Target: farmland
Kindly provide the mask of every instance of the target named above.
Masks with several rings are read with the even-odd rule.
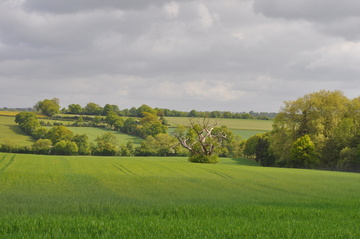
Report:
[[[360,234],[358,209],[360,202],[360,174],[297,169],[265,168],[245,159],[221,159],[221,163],[214,165],[188,163],[186,158],[98,157],[77,157],[0,154],[0,224],[0,237],[5,238],[102,238],[106,237],[127,238],[291,238],[359,238]]]
[[[219,125],[224,125],[228,127],[230,129],[253,130],[264,131],[268,131],[272,129],[272,125],[273,121],[271,120],[266,120],[244,119],[228,119],[224,118],[226,119],[220,119]],[[184,117],[165,117],[168,121],[170,123],[170,127],[175,127],[179,125],[186,125],[190,122],[189,121],[190,118]]]
[[[0,116],[0,143],[17,145],[22,146],[28,146],[34,143],[35,141],[32,137],[24,133],[20,128],[14,121],[15,117],[9,116]]]
[[[16,123],[14,122],[15,116],[18,112],[8,112],[0,111],[0,133],[1,131],[0,143],[24,146],[28,146],[34,143],[35,141],[32,137],[23,133]],[[222,119],[218,125],[224,125],[231,129],[235,135],[240,135],[244,140],[256,134],[266,132],[271,130],[272,121],[268,120],[257,120],[235,119]],[[85,127],[69,127],[76,134],[85,134],[89,136],[90,141],[94,141],[97,136],[107,132],[111,132],[116,135],[119,145],[123,145],[129,141],[133,141],[135,145],[139,145],[142,141],[140,138],[103,128]],[[189,122],[189,118],[185,117],[166,117],[170,125],[169,128],[170,133],[177,125],[187,125]],[[47,122],[56,122],[66,125],[72,122],[71,121],[67,121],[44,119],[44,115],[38,114],[42,121]]]

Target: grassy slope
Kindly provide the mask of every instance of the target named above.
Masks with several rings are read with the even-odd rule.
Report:
[[[35,141],[31,136],[25,134],[15,122],[15,117],[11,116],[0,116],[0,143],[4,143],[14,145],[24,146],[28,146],[32,145]],[[129,135],[119,132],[108,129],[103,128],[81,127],[68,127],[76,134],[87,134],[90,140],[93,141],[97,138],[96,137],[107,132],[110,132],[117,136],[119,145],[124,145],[129,141],[133,141],[135,145],[140,144],[142,140],[141,138]]]
[[[0,154],[0,226],[0,237],[9,238],[30,237],[81,238],[98,237],[135,238],[301,238],[359,238],[360,234],[358,209],[360,205],[360,174],[307,170],[256,167],[252,161],[225,159],[218,165],[190,164],[183,158],[158,158],[78,157]]]
[[[27,146],[33,144],[34,140],[32,137],[24,133],[20,128],[15,122],[15,117],[1,116],[0,117],[0,143],[3,143],[12,145]]]
[[[221,119],[219,123],[219,125],[224,125],[228,127],[230,129],[241,129],[250,130],[267,131],[272,129],[273,120],[261,120],[239,119]],[[166,117],[166,118],[170,124],[171,128],[179,125],[188,125],[189,123],[189,119],[191,118],[183,117]],[[209,119],[212,120],[216,120],[214,119]]]
[[[263,133],[268,131],[272,129],[273,120],[261,120],[239,119],[221,119],[221,120],[218,125],[224,125],[231,129],[235,135],[239,135],[243,139],[247,139],[256,134]],[[188,125],[189,123],[189,119],[191,118],[183,117],[166,117],[166,118],[170,124],[170,127],[177,127],[175,126],[182,125]],[[214,120],[216,119],[212,119],[210,120]],[[171,132],[171,128],[170,129]]]
[[[104,128],[86,127],[69,127],[70,130],[74,132],[74,134],[86,134],[89,138],[90,141],[95,141],[96,138],[101,135],[105,133],[110,132],[116,136],[118,140],[118,144],[120,145],[124,145],[129,141],[133,141],[134,145],[140,145],[142,141],[142,139],[138,137],[130,135],[120,132],[109,129]]]

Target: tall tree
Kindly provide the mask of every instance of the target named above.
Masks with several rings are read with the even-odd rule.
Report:
[[[186,127],[181,126],[176,129],[173,134],[178,140],[183,147],[188,150],[190,154],[189,161],[193,162],[204,163],[218,163],[218,154],[221,147],[222,143],[227,136],[224,131],[218,130],[215,135],[213,132],[217,125],[219,121],[210,122],[207,118],[195,120],[191,119],[189,121],[189,129],[186,133]]]
[[[51,117],[55,115],[56,114],[60,113],[60,109],[59,100],[58,98],[54,98],[52,99],[46,99],[42,101],[39,101],[34,107],[36,110],[41,112],[45,115]]]

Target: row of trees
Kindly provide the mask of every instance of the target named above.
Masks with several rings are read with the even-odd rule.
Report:
[[[137,132],[146,138],[139,147],[134,148],[132,142],[129,142],[125,145],[119,146],[116,141],[116,137],[111,133],[107,133],[98,137],[95,144],[90,144],[86,135],[74,135],[73,132],[64,126],[56,126],[49,129],[41,126],[35,114],[28,112],[22,112],[17,115],[15,120],[23,130],[37,139],[31,148],[13,148],[3,145],[1,151],[46,154],[75,155],[107,155],[111,156],[116,155],[129,156],[133,155],[150,156],[183,156],[188,155],[190,161],[194,162],[211,163],[216,163],[219,156],[233,156],[239,154],[239,146],[240,138],[234,136],[233,133],[224,126],[220,127],[216,127],[219,121],[210,122],[210,119],[196,120],[190,120],[189,127],[181,126],[174,131],[172,136],[168,134],[166,128],[159,117],[151,113],[151,108],[144,112],[138,122],[131,118],[124,120],[114,112],[109,112],[105,119],[109,126],[116,130],[120,130],[135,134]]]
[[[275,117],[276,113],[261,112],[257,112],[251,111],[248,113],[243,112],[241,113],[236,113],[228,111],[208,111],[204,112],[200,111],[192,110],[188,112],[157,108],[153,109],[147,105],[143,105],[137,108],[133,107],[129,109],[120,110],[118,106],[111,104],[107,104],[103,107],[95,103],[91,102],[84,107],[78,104],[72,104],[68,105],[68,108],[64,108],[60,110],[60,102],[58,98],[54,98],[52,99],[46,99],[42,101],[37,102],[34,107],[35,110],[42,113],[47,116],[52,117],[59,113],[81,115],[91,115],[106,116],[110,112],[115,112],[118,116],[137,117],[142,117],[143,112],[149,112],[156,115],[164,117],[165,116],[187,117],[214,118],[227,118],[250,119],[256,119],[267,120]]]
[[[273,130],[269,133],[252,137],[245,143],[244,150],[244,155],[255,157],[263,166],[277,166],[303,168],[320,168],[353,171],[360,171],[360,97],[350,100],[340,91],[326,91],[324,90],[303,96],[294,101],[287,101],[274,120]]]

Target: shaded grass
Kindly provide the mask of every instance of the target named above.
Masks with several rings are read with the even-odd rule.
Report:
[[[315,238],[358,238],[360,234],[358,223],[360,219],[358,208],[360,204],[360,174],[296,169],[268,168],[258,167],[251,161],[244,159],[222,159],[219,164],[213,165],[188,163],[185,158],[127,157],[86,157],[46,156],[0,154],[0,169],[12,161],[0,174],[0,237],[13,238],[23,237],[90,238],[114,237],[119,238]]]
[[[24,133],[21,129],[15,122],[15,117],[0,116],[0,143],[8,144],[14,146],[28,146],[32,145],[35,141],[32,137]]]

